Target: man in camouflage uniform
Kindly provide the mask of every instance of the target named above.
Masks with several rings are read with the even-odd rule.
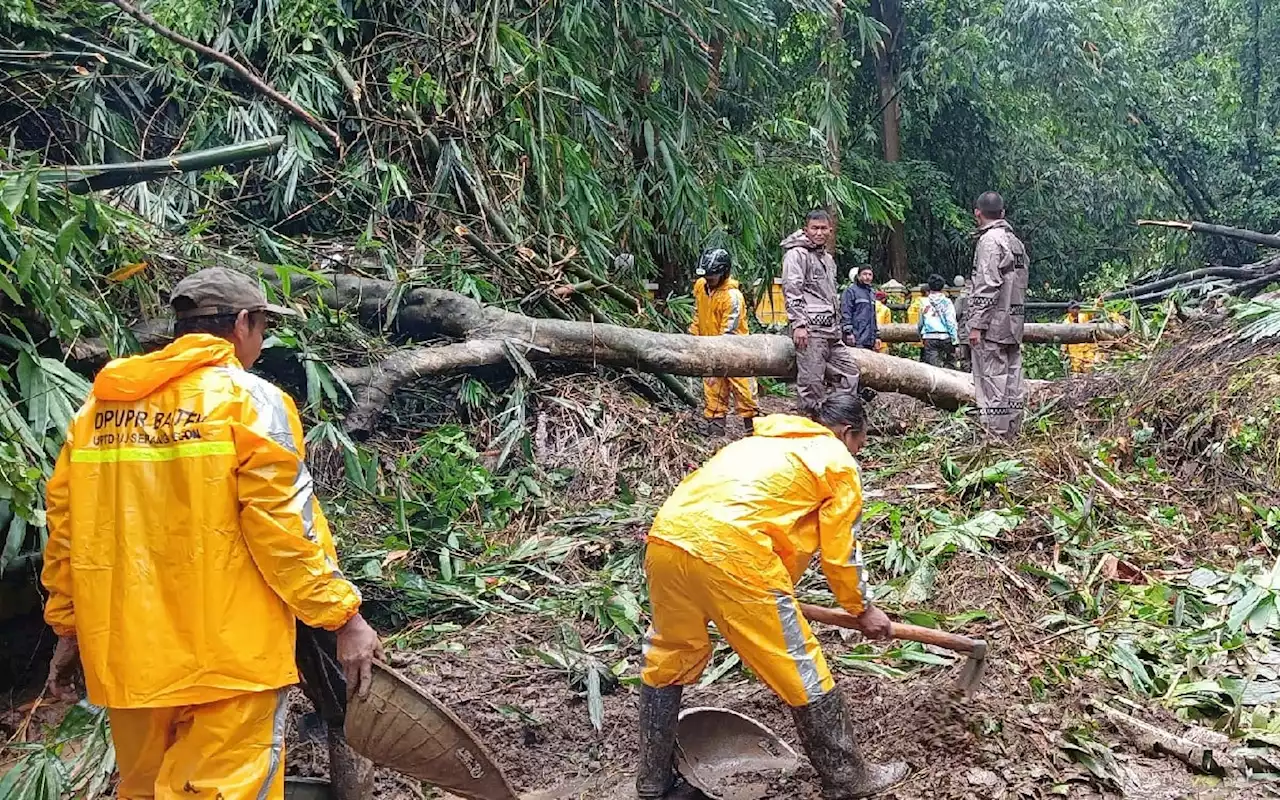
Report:
[[[830,216],[826,211],[814,210],[807,215],[804,228],[794,232],[781,243],[783,251],[782,278],[785,303],[796,351],[797,373],[797,394],[802,405],[817,408],[826,396],[827,378],[844,392],[857,393],[860,371],[850,349],[842,341],[837,290],[835,260],[825,249],[829,237],[834,236]]]
[[[973,271],[966,312],[966,319],[980,421],[989,433],[1005,438],[1015,438],[1022,423],[1024,403],[1021,349],[1024,322],[1029,260],[1024,246],[1005,219],[1004,201],[997,192],[986,192],[978,198],[974,214],[978,225]]]

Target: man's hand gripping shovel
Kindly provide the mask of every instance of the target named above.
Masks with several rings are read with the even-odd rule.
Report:
[[[890,628],[890,638],[914,641],[939,647],[966,655],[967,659],[956,683],[956,687],[966,698],[971,697],[979,685],[985,671],[988,646],[985,640],[977,639],[911,624],[892,622]],[[808,604],[800,604],[801,611],[810,622],[818,622],[858,630],[854,616],[846,611]]]

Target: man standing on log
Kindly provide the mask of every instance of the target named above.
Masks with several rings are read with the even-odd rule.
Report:
[[[372,660],[382,654],[377,635],[360,615],[361,594],[338,570],[334,545],[304,459],[304,434],[294,402],[278,388],[247,371],[261,352],[269,314],[293,313],[269,303],[255,279],[228,269],[212,267],[179,281],[171,296],[177,340],[157,353],[114,360],[97,375],[90,398],[74,419],[47,489],[48,539],[41,578],[49,593],[44,616],[59,637],[47,684],[56,697],[74,697],[69,678],[81,663],[90,702],[107,708],[121,777],[120,798],[200,796],[240,800],[284,797],[283,766],[289,687],[299,681],[295,658],[295,621],[336,632],[336,653],[352,692],[368,694]]]
[[[737,281],[730,277],[731,257],[727,249],[715,248],[703,252],[695,273],[699,276],[694,286],[695,314],[688,332],[697,336],[748,335],[746,303]],[[735,401],[738,415],[742,420],[744,429],[749,435],[758,409],[756,398],[756,379],[749,377],[706,377],[704,381],[705,402],[704,417],[717,433],[724,433],[730,395]]]
[[[1021,427],[1024,406],[1021,349],[1024,322],[1029,260],[1024,246],[1005,219],[1004,201],[998,193],[990,191],[979,196],[974,213],[978,225],[973,271],[966,313],[974,381],[980,421],[990,434],[1005,438],[1015,437]]]
[[[827,242],[833,234],[830,215],[825,210],[814,210],[807,215],[804,228],[794,232],[780,243],[783,250],[782,278],[785,303],[796,351],[797,393],[802,406],[815,408],[821,405],[826,395],[826,376],[829,369],[837,386],[851,393],[857,391],[860,371],[848,348],[841,340],[841,321],[838,315],[835,260],[826,250]]]

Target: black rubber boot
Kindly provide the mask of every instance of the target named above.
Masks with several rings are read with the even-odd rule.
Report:
[[[867,764],[853,737],[852,727],[843,693],[837,688],[811,704],[791,709],[803,749],[820,779],[824,800],[850,800],[872,796],[901,782],[908,775],[908,766],[902,761],[884,765]]]
[[[744,430],[747,436],[754,434],[754,417],[743,417],[742,420]]]
[[[673,686],[657,689],[642,684],[639,703],[640,757],[636,777],[636,794],[642,800],[655,800],[661,798],[677,785],[678,779],[675,767],[675,748],[678,718],[683,686]]]
[[[724,417],[716,417],[712,418],[704,418],[698,427],[700,433],[706,437],[721,437],[725,435],[726,429],[726,422]]]

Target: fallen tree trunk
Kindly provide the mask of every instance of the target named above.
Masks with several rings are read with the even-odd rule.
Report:
[[[275,136],[241,143],[192,152],[165,158],[136,162],[46,168],[37,171],[38,180],[43,183],[63,183],[74,195],[109,189],[192,171],[199,171],[249,160],[268,157],[278,152],[285,141],[285,136]],[[0,178],[16,173],[0,173]]]
[[[1103,300],[1113,300],[1133,298],[1150,295],[1172,288],[1180,288],[1194,283],[1198,283],[1207,278],[1224,278],[1234,280],[1250,280],[1261,276],[1265,270],[1249,267],[1207,267],[1186,272],[1167,278],[1136,285],[1104,295]]]
[[[1143,220],[1138,220],[1137,225],[1142,226],[1157,226],[1181,229],[1197,233],[1212,235],[1249,242],[1255,244],[1273,248],[1280,248],[1280,235],[1262,233],[1233,227],[1193,221]]]
[[[351,275],[332,275],[327,285],[295,280],[296,294],[318,296],[328,307],[344,309],[356,315],[365,326],[376,331],[387,325],[408,339],[426,340],[443,336],[463,341],[444,345],[409,345],[370,365],[334,368],[352,390],[355,401],[344,423],[353,436],[367,436],[375,427],[379,415],[400,388],[419,378],[505,362],[556,360],[687,376],[795,376],[795,349],[789,337],[763,334],[744,336],[699,337],[589,322],[536,318],[481,304],[465,296],[450,291],[421,288],[402,293],[394,282]],[[862,372],[862,384],[878,391],[903,393],[948,410],[975,403],[974,385],[970,375],[856,348],[851,351]],[[105,361],[107,350],[99,340],[79,341],[67,354],[82,368]],[[139,340],[155,346],[165,340],[163,321],[149,323]]]
[[[370,366],[340,368],[339,375],[353,390],[355,402],[345,422],[348,432],[361,437],[373,431],[379,414],[400,387],[421,377],[508,360],[557,360],[690,376],[757,376],[792,377],[795,372],[795,350],[789,337],[773,335],[699,337],[594,323],[532,318],[481,304],[465,296],[442,290],[418,289],[408,294],[395,322],[403,330],[411,327],[417,336],[445,335],[466,341],[438,347],[418,346],[405,348]],[[865,385],[877,390],[904,393],[948,410],[975,402],[971,376],[865,350],[853,350]],[[349,282],[331,289],[331,300],[355,301],[363,313],[378,317],[386,313],[381,286]]]
[[[1126,326],[1118,324],[1070,323],[1027,323],[1024,327],[1024,344],[1077,344],[1091,342],[1116,340],[1124,337],[1128,331]],[[894,323],[878,326],[879,340],[890,343],[917,342],[921,340],[917,327],[908,323]]]

